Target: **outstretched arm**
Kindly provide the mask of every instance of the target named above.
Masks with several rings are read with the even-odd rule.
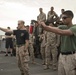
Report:
[[[13,35],[9,36],[5,36],[5,38],[15,38],[15,36]]]
[[[48,26],[43,22],[41,22],[42,27],[47,31],[55,33],[61,35],[69,35],[67,36],[73,35],[72,31],[69,29],[67,30],[63,30],[56,27]]]
[[[6,32],[13,33],[13,31],[8,29],[2,28],[0,26],[0,30]]]

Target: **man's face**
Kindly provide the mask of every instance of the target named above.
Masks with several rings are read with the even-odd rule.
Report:
[[[39,9],[40,13],[42,13],[42,8]]]
[[[55,8],[51,7],[50,10],[53,11],[54,9]]]
[[[67,25],[71,22],[72,18],[66,15],[62,15],[62,22],[66,25]]]
[[[26,28],[29,32],[29,27],[26,26]]]
[[[18,29],[20,29],[24,26],[23,25],[21,21],[18,21]]]
[[[62,9],[61,12],[62,13],[65,11]]]

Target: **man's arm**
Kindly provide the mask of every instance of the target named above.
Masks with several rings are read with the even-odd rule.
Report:
[[[8,29],[2,28],[0,26],[0,30],[6,32],[13,33],[13,31]]]
[[[10,35],[12,36],[5,36],[5,38],[14,38],[14,35]]]
[[[56,35],[56,46],[58,47],[60,44],[60,35]]]
[[[58,16],[55,11],[54,14],[58,19]]]
[[[45,26],[47,25],[43,22],[41,22],[42,27],[47,31],[55,33],[61,35],[69,35],[67,36],[73,35],[72,31],[70,29],[66,30],[58,29],[60,28],[49,26]]]
[[[26,44],[25,42],[25,51],[28,50],[29,42],[29,40],[25,40]]]

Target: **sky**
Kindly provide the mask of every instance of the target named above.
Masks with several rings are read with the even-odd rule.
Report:
[[[59,16],[61,12],[59,11],[63,8],[66,10],[72,10],[73,11],[75,16],[73,20],[73,23],[76,23],[76,17],[75,19],[76,15],[76,9],[75,11],[76,7],[75,4],[76,6],[76,0],[0,0],[0,27],[7,28],[9,25],[11,28],[12,29],[16,29],[17,25],[17,21],[20,20],[24,20],[25,21],[25,25],[30,25],[30,23],[31,19],[35,19],[36,20],[39,13],[39,8],[42,7],[44,12],[45,12],[47,16],[47,13],[50,9],[51,6],[53,6],[55,11]],[[0,31],[0,35],[3,35],[4,33]]]

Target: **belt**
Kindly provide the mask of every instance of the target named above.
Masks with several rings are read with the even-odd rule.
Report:
[[[76,53],[76,51],[71,51],[73,52],[61,52],[62,55],[67,55]]]
[[[19,44],[21,45],[17,45],[17,47],[20,47],[24,45],[25,44]]]

